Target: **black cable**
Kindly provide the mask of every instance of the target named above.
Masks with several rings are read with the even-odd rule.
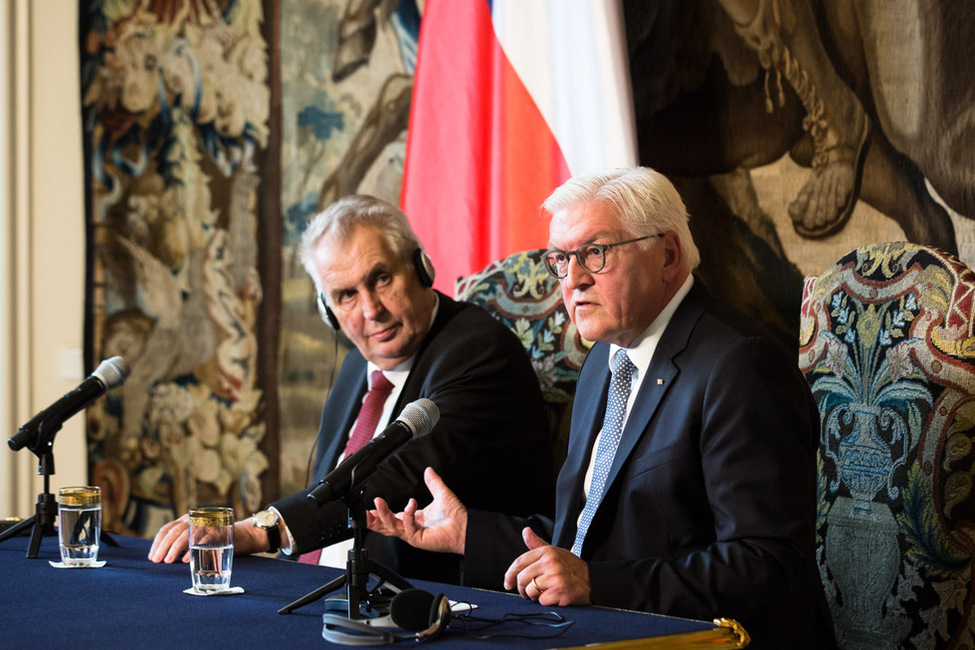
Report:
[[[334,384],[334,380],[336,372],[339,346],[339,332],[335,330],[333,339],[334,343],[333,358],[333,363],[326,392],[327,396],[330,392]],[[306,478],[303,485],[310,485],[311,481],[314,461],[319,439],[319,432],[315,433],[313,445],[310,451],[306,467]]]
[[[478,640],[485,640],[498,637],[535,639],[554,638],[560,636],[566,632],[574,623],[555,611],[548,611],[522,614],[510,613],[504,614],[501,619],[482,618],[472,614],[473,606],[469,603],[461,601],[457,604],[466,604],[470,609],[465,612],[453,615],[450,620],[459,622],[464,631],[472,638]],[[546,634],[532,634],[508,632],[500,632],[484,634],[485,631],[506,623],[513,623],[547,628],[554,633]]]

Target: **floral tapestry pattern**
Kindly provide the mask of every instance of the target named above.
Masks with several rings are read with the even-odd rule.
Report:
[[[298,243],[309,219],[338,198],[353,193],[366,193],[398,205],[420,20],[419,7],[413,0],[285,0],[281,2],[281,190],[282,238],[280,364],[278,380],[281,494],[291,494],[307,485],[324,401],[336,371],[351,344],[322,323],[317,307],[314,287],[298,258]]]
[[[564,306],[558,281],[548,273],[542,260],[544,250],[539,249],[515,254],[489,265],[474,275],[459,278],[455,284],[455,297],[481,306],[518,336],[531,362],[540,383],[549,421],[557,474],[567,453],[571,408],[579,371],[592,343],[582,338]]]
[[[975,590],[972,583],[975,447],[975,274],[952,256],[914,244],[896,243],[862,247],[845,256],[817,279],[807,279],[801,322],[800,363],[819,405],[821,424],[817,556],[841,647],[971,647],[975,639]]]
[[[269,141],[268,47],[261,31],[264,18],[260,0],[191,3],[146,0],[80,2],[82,29],[82,86],[89,229],[89,279],[88,334],[94,358],[122,355],[133,369],[125,384],[89,411],[88,440],[92,480],[103,487],[105,528],[129,534],[152,535],[160,524],[194,505],[233,504],[239,516],[264,505],[260,480],[269,463],[258,447],[266,431],[261,414],[263,394],[257,377],[258,323],[264,297],[258,267],[257,207],[260,182],[257,160]]]

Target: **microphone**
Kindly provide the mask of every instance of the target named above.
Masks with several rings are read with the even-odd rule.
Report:
[[[63,396],[50,406],[40,412],[19,429],[18,433],[8,439],[8,446],[16,452],[26,446],[33,451],[37,443],[41,430],[49,420],[57,420],[56,432],[64,421],[85,408],[92,402],[110,390],[121,385],[130,374],[129,364],[119,355],[101,362],[94,372],[75,389]]]
[[[434,402],[426,398],[421,398],[405,406],[399,417],[378,436],[349,456],[323,478],[317,486],[309,492],[306,498],[311,505],[319,506],[336,499],[348,496],[354,486],[370,476],[375,470],[378,464],[393,453],[401,446],[413,438],[425,435],[431,431],[438,421],[440,416],[439,409]]]

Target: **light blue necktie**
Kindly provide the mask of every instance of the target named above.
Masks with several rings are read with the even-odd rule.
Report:
[[[624,350],[620,348],[614,356],[610,385],[604,420],[596,452],[594,467],[587,500],[582,513],[571,552],[581,557],[583,542],[596,510],[603,496],[606,480],[621,438],[627,403],[631,391],[632,377],[635,367]]]

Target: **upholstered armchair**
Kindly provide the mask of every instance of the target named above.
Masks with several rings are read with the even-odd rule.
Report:
[[[581,338],[570,320],[562,302],[558,281],[548,274],[541,260],[543,249],[517,253],[491,264],[475,274],[457,279],[454,297],[480,305],[514,332],[520,339],[536,371],[548,410],[556,468],[560,467],[566,453],[572,401],[579,370],[591,344]]]
[[[817,556],[841,648],[975,648],[975,628],[972,565],[975,549],[973,473],[975,469],[975,343],[973,324],[975,274],[954,257],[933,249],[904,242],[868,245],[848,253],[819,277],[806,279],[801,313],[799,362],[817,401],[821,419]]]

